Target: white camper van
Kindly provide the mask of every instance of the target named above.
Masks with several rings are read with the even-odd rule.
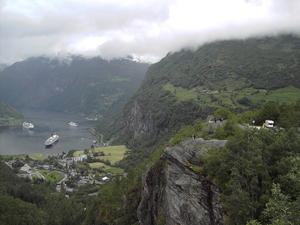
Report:
[[[273,128],[274,126],[274,121],[272,120],[265,120],[265,124],[264,122],[263,127],[268,128]]]

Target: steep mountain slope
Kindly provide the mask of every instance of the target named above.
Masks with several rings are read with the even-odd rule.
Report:
[[[108,110],[110,115],[122,107],[124,103],[137,89],[144,76],[149,64],[133,61],[131,57],[116,59],[109,61],[105,60],[99,57],[88,59],[78,56],[71,56],[66,60],[52,59],[44,57],[30,58],[24,61],[16,63],[9,67],[6,67],[0,74],[0,100],[14,106],[25,106],[47,108],[76,114],[94,116],[105,115]]]
[[[153,150],[170,138],[170,134],[184,124],[190,124],[196,119],[204,119],[216,109],[222,106],[237,111],[256,108],[264,101],[289,102],[296,101],[300,96],[299,90],[300,86],[300,38],[289,35],[276,37],[254,38],[243,40],[221,41],[204,45],[195,51],[185,50],[168,55],[159,62],[149,67],[146,76],[139,89],[128,102],[119,117],[111,118],[104,123],[99,124],[96,128],[107,139],[113,138],[115,143],[120,142],[126,143],[131,152],[124,161],[125,167],[133,166],[143,158],[150,154]]]
[[[24,117],[19,111],[12,107],[2,102],[0,102],[0,126],[15,125],[20,125],[23,121],[24,123],[25,118]]]

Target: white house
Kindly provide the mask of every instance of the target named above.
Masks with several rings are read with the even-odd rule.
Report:
[[[24,164],[23,167],[20,168],[20,171],[24,172],[29,173],[31,172],[31,168],[28,164]]]
[[[101,180],[103,181],[107,181],[111,179],[109,178],[105,176],[105,178],[104,176]]]

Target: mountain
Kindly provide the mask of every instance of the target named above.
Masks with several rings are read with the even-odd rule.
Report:
[[[4,68],[8,66],[7,64],[1,63],[0,64],[0,72],[4,70]]]
[[[267,101],[276,102],[295,102],[300,96],[300,60],[300,38],[291,34],[274,37],[253,38],[242,40],[231,40],[208,43],[196,50],[184,50],[169,54],[159,62],[150,66],[140,87],[127,103],[122,112],[118,116],[112,117],[98,124],[95,129],[104,135],[105,139],[115,143],[125,143],[130,150],[122,163],[125,168],[133,167],[144,158],[149,156],[156,148],[169,140],[172,133],[179,129],[182,125],[191,124],[197,119],[204,120],[219,107],[225,107],[237,112],[258,108],[263,103]]]
[[[22,124],[22,123],[25,119],[24,117],[19,111],[12,107],[2,102],[0,102],[0,126],[14,125],[18,125]]]
[[[124,103],[138,88],[144,76],[149,65],[148,63],[138,62],[131,57],[115,59],[109,61],[98,57],[88,59],[80,56],[72,55],[65,59],[42,57],[38,57],[30,58],[24,61],[16,63],[4,69],[0,74],[0,100],[15,107],[25,106],[30,107],[44,108],[76,114],[88,116],[96,116],[100,117],[108,114],[112,114],[121,109]]]

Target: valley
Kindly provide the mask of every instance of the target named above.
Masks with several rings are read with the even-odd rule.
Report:
[[[85,225],[114,224],[118,225],[129,224],[154,225],[173,224],[245,224],[249,225],[274,224],[279,220],[287,224],[296,224],[299,220],[300,138],[299,134],[300,120],[300,37],[292,35],[280,35],[239,40],[217,41],[205,44],[197,49],[186,49],[168,54],[154,65],[138,64],[120,58],[109,62],[99,58],[85,59],[73,55],[73,64],[65,65],[43,57],[32,58],[0,71],[1,90],[1,101],[14,106],[30,105],[39,108],[46,108],[97,119],[91,126],[94,132],[107,147],[90,146],[80,149],[64,147],[40,160],[31,155],[25,154],[12,171],[0,163],[5,176],[1,177],[0,190],[6,195],[0,196],[8,205],[14,202],[15,207],[32,204],[40,217],[40,221],[48,221],[55,215],[53,224],[74,223]],[[48,177],[48,181],[35,178],[31,181],[14,176],[26,160],[33,168],[44,167],[40,173]],[[51,167],[63,171],[69,176],[65,182],[67,189],[74,189],[70,193],[62,187],[60,192],[54,191],[58,179],[54,173],[48,171]],[[261,129],[266,119],[276,122],[274,127]],[[48,87],[41,85],[41,81],[47,81]],[[0,156],[2,161],[6,161],[7,157]],[[20,87],[19,78],[25,84]],[[61,202],[68,207],[60,208]],[[100,63],[105,69],[99,69]],[[50,79],[56,80],[50,85]],[[95,196],[88,195],[97,192]]]

